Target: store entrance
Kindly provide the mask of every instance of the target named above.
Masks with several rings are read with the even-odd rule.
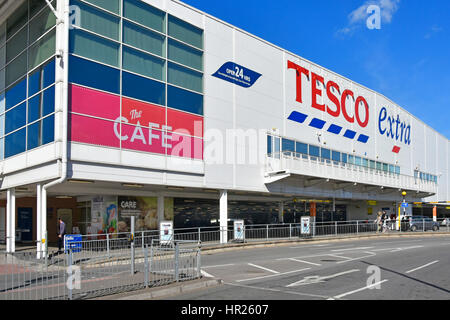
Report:
[[[59,219],[61,218],[65,224],[66,230],[66,234],[71,234],[73,233],[72,228],[72,209],[58,209],[57,212],[57,219],[58,223],[57,228],[57,232],[59,229]]]

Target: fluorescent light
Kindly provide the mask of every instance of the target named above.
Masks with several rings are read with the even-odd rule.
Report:
[[[72,197],[70,196],[57,196],[54,198],[61,199],[72,199]]]
[[[94,181],[84,180],[69,179],[68,182],[74,183],[85,184],[90,184],[94,183]]]
[[[124,187],[139,188],[143,188],[144,186],[140,184],[129,184],[125,183],[121,185]]]
[[[167,187],[167,189],[172,190],[184,190],[184,187]]]

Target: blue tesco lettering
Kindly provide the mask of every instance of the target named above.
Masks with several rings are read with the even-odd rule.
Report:
[[[405,143],[407,145],[411,145],[411,125],[406,123],[407,122],[402,122],[399,115],[396,116],[388,115],[387,109],[384,106],[380,111],[378,125],[379,133],[391,139]]]

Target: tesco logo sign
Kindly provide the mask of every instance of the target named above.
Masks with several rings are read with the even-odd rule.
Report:
[[[309,71],[305,68],[298,65],[291,61],[288,61],[288,69],[292,69],[296,70],[296,79],[297,83],[296,90],[296,101],[302,104],[302,75],[304,75],[311,80],[312,107],[324,112],[325,112],[334,117],[338,117],[342,114],[346,121],[350,123],[356,123],[363,128],[367,127],[370,117],[369,106],[365,98],[361,96],[355,97],[354,93],[350,90],[346,89],[339,95],[335,95],[332,89],[335,89],[338,93],[342,92],[338,84],[332,81],[325,82],[325,79],[321,76]],[[323,95],[322,89],[318,88],[317,85],[320,81],[326,89],[326,93],[329,99],[334,105],[329,105],[319,104],[316,99]],[[350,106],[346,103],[348,97],[352,97],[355,102],[354,105]],[[365,112],[361,116],[361,108],[363,108]]]

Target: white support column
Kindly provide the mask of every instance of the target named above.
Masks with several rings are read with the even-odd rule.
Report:
[[[15,242],[16,222],[16,218],[15,211],[16,213],[15,204],[15,189],[13,188],[7,190],[7,252],[10,253],[14,253],[15,251]]]
[[[37,250],[37,254],[36,258],[41,260],[42,254],[41,255],[42,250],[42,245],[41,241],[42,237],[41,234],[42,230],[41,226],[42,218],[42,207],[41,203],[42,195],[41,197],[42,189],[41,184],[37,184],[36,189],[37,193],[36,202],[37,200],[36,209],[36,223],[37,221],[36,228],[36,240],[37,245],[36,250]]]
[[[46,250],[47,250],[48,243],[47,224],[47,191],[44,187],[41,190],[41,235],[42,239],[45,239],[45,243],[42,246],[42,250],[45,256],[47,254]]]
[[[282,202],[279,203],[278,218],[278,222],[280,223],[284,223],[284,203]]]
[[[228,201],[227,190],[222,190],[220,193],[220,244],[224,244],[228,242],[227,236],[228,218]]]
[[[163,221],[165,221],[164,210],[165,210],[164,205],[164,196],[162,195],[158,195],[157,200],[157,209],[158,225],[158,229],[160,224]]]

